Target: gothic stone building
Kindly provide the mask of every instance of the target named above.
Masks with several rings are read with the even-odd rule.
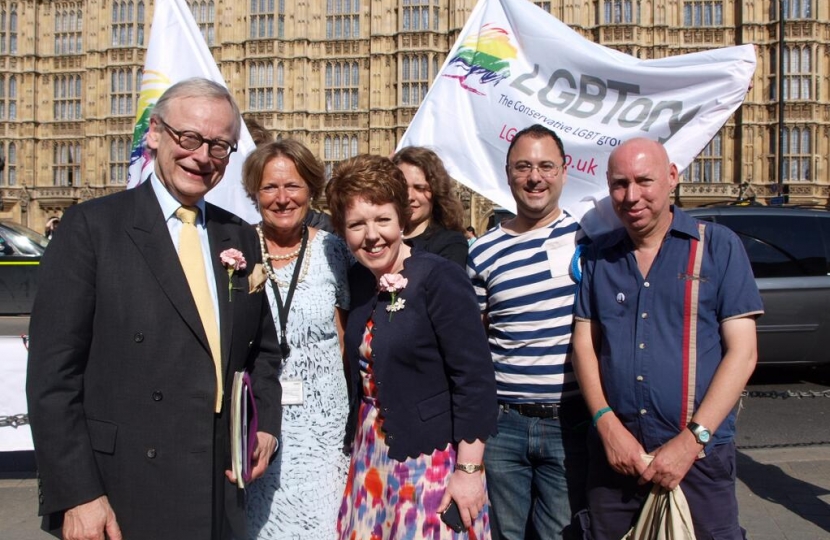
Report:
[[[196,21],[246,118],[254,118],[277,136],[299,138],[330,165],[354,154],[367,152],[387,155],[393,151],[474,6],[474,0],[188,0]],[[80,201],[125,188],[131,136],[154,6],[154,0],[0,0],[0,152],[6,165],[0,173],[0,216],[42,231],[46,220]],[[758,67],[745,103],[687,170],[674,198],[686,206],[733,199],[743,192],[765,202],[774,194],[778,175],[779,0],[553,0],[534,2],[593,41],[642,58],[657,58],[716,47],[749,43],[756,45]],[[791,202],[827,205],[828,199],[830,144],[830,3],[817,0],[784,0],[784,75],[783,181],[789,185]],[[470,223],[482,230],[494,210],[492,203],[460,187]]]

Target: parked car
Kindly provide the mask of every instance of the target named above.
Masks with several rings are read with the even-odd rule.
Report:
[[[764,303],[765,313],[757,322],[757,330],[760,364],[809,364],[830,362],[830,211],[792,207],[745,206],[696,207],[687,211],[691,216],[724,225],[734,231],[742,241],[749,257],[753,272]]]
[[[36,231],[15,223],[7,221],[0,221],[0,316],[29,315],[37,288],[36,276],[41,257],[48,243],[46,237]]]

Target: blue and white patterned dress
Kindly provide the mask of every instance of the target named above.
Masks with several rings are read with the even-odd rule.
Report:
[[[284,406],[279,452],[263,477],[253,482],[247,491],[249,532],[250,539],[314,540],[335,538],[337,518],[348,471],[349,459],[342,452],[348,408],[347,386],[335,323],[335,307],[349,309],[349,294],[347,274],[352,258],[342,238],[318,230],[308,247],[309,265],[296,289],[288,318],[287,333],[291,353],[284,362],[280,376],[281,382],[301,380],[303,388],[303,404]],[[280,283],[280,293],[284,302],[295,265],[296,261],[274,272]],[[270,281],[266,286],[274,320],[279,334],[279,320],[276,302]]]

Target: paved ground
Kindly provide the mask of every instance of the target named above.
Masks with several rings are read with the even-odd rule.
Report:
[[[747,529],[749,540],[807,540],[830,539],[830,445],[776,449],[741,450],[738,455],[739,495],[742,525]],[[0,540],[45,540],[51,537],[39,531],[39,521],[35,515],[37,503],[37,486],[32,473],[14,471],[30,470],[31,457],[19,452],[9,465],[8,458],[0,471]]]

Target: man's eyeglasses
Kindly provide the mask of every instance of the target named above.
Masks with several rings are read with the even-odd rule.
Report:
[[[188,151],[195,151],[201,148],[203,144],[207,143],[209,155],[216,159],[225,159],[233,152],[237,150],[237,145],[231,143],[220,139],[207,139],[197,132],[185,130],[181,131],[174,129],[161,118],[157,117],[158,120],[180,147]]]
[[[547,161],[534,165],[528,162],[519,162],[511,166],[511,168],[514,172],[515,176],[520,177],[526,177],[530,175],[533,169],[537,169],[541,177],[549,178],[555,176],[562,170],[562,166],[551,162]]]

